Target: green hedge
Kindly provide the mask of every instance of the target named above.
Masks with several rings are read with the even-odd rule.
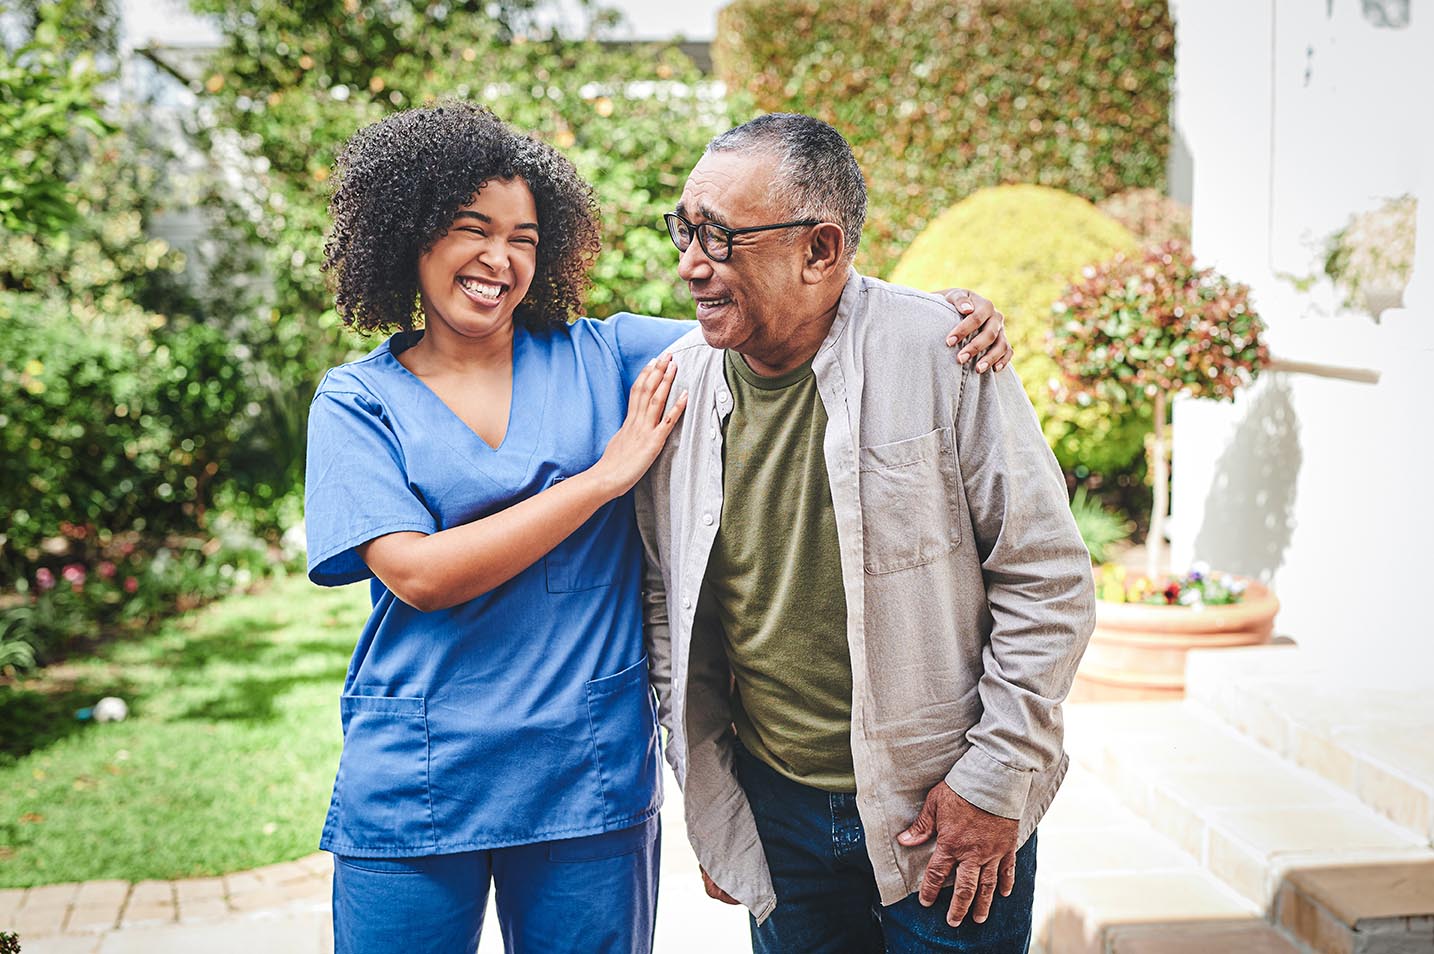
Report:
[[[758,111],[801,111],[831,122],[849,139],[870,183],[871,207],[861,268],[882,275],[933,216],[981,187],[1026,181],[1056,187],[1095,200],[1130,187],[1164,187],[1174,49],[1173,25],[1165,0],[801,0],[738,0],[721,12],[713,59],[730,92],[747,94]]]
[[[7,524],[0,533],[0,582],[12,583],[40,564],[94,554],[119,535],[138,531],[151,538],[190,531],[199,523],[235,433],[241,398],[230,347],[219,333],[200,325],[166,329],[163,318],[132,307],[103,311],[37,293],[0,292],[0,390],[8,396],[0,413],[0,488],[4,489]]]

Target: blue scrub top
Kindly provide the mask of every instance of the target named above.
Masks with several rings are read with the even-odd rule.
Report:
[[[371,580],[373,611],[356,645],[341,697],[344,746],[320,847],[343,855],[401,857],[485,849],[594,834],[635,825],[657,812],[661,799],[656,718],[643,647],[641,602],[642,556],[630,494],[609,503],[543,559],[499,587],[453,608],[424,614],[398,600],[366,567],[354,547],[399,530],[431,533],[491,515],[592,466],[624,419],[630,385],[644,365],[690,328],[690,323],[623,314],[542,332],[514,328],[512,409],[505,439],[497,449],[488,446],[395,357],[420,339],[422,331],[396,334],[365,357],[327,372],[310,411],[306,495],[309,577],[322,586]]]

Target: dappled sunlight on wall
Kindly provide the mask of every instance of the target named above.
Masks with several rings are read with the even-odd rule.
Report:
[[[1256,387],[1255,394],[1233,436],[1217,461],[1203,509],[1203,521],[1195,539],[1195,557],[1220,570],[1242,574],[1268,582],[1282,565],[1294,531],[1297,488],[1302,460],[1298,419],[1287,380],[1280,374],[1269,374]]]

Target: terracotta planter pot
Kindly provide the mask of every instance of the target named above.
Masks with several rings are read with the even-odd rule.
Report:
[[[1184,696],[1186,655],[1190,650],[1255,645],[1269,642],[1279,602],[1267,587],[1249,580],[1245,598],[1238,604],[1192,607],[1098,601],[1096,626],[1069,698],[1074,701],[1176,700]]]

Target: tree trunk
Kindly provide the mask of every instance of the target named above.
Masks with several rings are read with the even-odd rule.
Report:
[[[1147,575],[1153,582],[1165,567],[1164,546],[1168,508],[1169,475],[1165,428],[1167,396],[1164,392],[1157,392],[1154,398],[1154,430],[1152,451],[1154,503],[1150,528],[1146,541]]]

